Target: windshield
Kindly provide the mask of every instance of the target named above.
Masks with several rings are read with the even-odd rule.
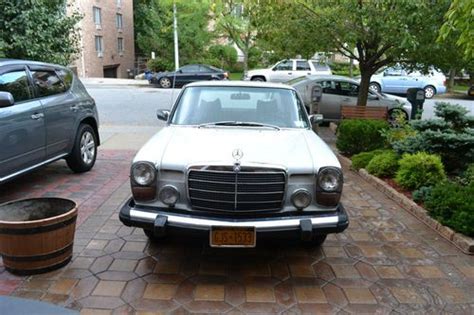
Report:
[[[181,96],[171,119],[171,124],[182,125],[199,125],[223,122],[236,122],[243,126],[241,123],[258,123],[264,125],[270,125],[282,128],[309,128],[307,117],[303,107],[293,90],[276,88],[244,87],[239,86],[231,87],[216,86],[214,87],[205,86],[203,87],[189,87],[184,90]]]

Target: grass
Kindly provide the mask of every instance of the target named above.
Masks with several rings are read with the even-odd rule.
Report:
[[[229,78],[231,80],[241,80],[241,79],[243,75],[243,73],[241,72],[237,72],[235,73],[230,73]]]
[[[459,92],[466,93],[469,87],[470,86],[464,85],[456,84],[453,86],[453,90],[457,92]]]

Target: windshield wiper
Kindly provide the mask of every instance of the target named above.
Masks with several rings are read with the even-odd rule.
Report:
[[[274,129],[278,130],[282,129],[279,127],[274,125],[255,122],[249,122],[229,121],[221,121],[217,122],[214,122],[206,123],[199,125],[199,128],[203,127],[212,126],[235,126],[254,127],[265,127]]]

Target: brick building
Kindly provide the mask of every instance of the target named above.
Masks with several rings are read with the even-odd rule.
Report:
[[[133,70],[135,54],[134,49],[133,1],[134,0],[70,0],[71,9],[79,11],[83,15],[83,19],[79,23],[81,39],[80,43],[81,49],[80,57],[71,65],[80,77],[107,77],[128,78],[128,71]]]

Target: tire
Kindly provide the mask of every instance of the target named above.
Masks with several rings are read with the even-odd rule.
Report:
[[[369,85],[369,90],[376,91],[374,92],[381,93],[381,87],[378,83],[374,82],[371,82]]]
[[[252,81],[260,82],[264,82],[266,81],[264,77],[258,76],[254,76],[256,77],[252,77],[251,80]]]
[[[97,136],[94,129],[90,125],[86,124],[81,124],[78,129],[75,140],[73,149],[69,155],[66,159],[67,164],[72,171],[76,173],[81,173],[89,171],[94,165],[96,160],[97,154]]]
[[[408,114],[403,110],[398,108],[395,108],[388,111],[388,120],[389,124],[393,127],[397,127],[398,125],[398,121],[397,123],[396,119],[398,116],[399,115],[403,115],[406,122],[407,121],[409,120]]]
[[[161,236],[159,237],[155,236],[152,230],[144,229],[143,230],[144,234],[148,237],[151,242],[156,242],[165,238],[165,236]]]
[[[171,88],[172,84],[171,80],[167,77],[163,77],[159,79],[159,84],[161,88]]]
[[[433,86],[429,85],[424,88],[425,94],[425,99],[431,99],[435,94],[436,96],[436,88]]]

